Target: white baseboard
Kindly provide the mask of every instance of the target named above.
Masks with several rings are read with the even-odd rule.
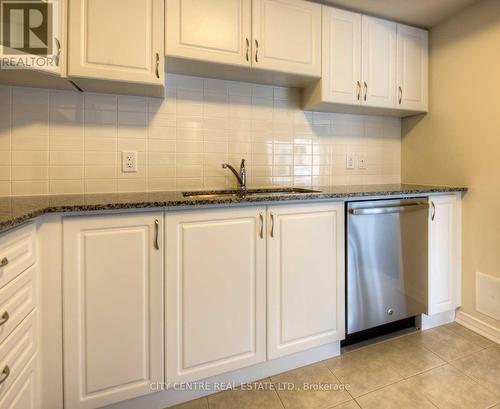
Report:
[[[287,371],[324,360],[340,355],[340,342],[335,342],[302,352],[264,362],[245,368],[204,379],[193,383],[198,384],[207,389],[187,390],[179,390],[171,389],[158,392],[138,398],[107,406],[106,409],[156,409],[169,407],[181,403],[212,394],[218,391],[215,387],[227,389],[232,385],[236,386],[245,383],[249,383]]]
[[[456,316],[456,322],[473,331],[489,339],[498,344],[500,344],[500,329],[496,328],[489,324],[473,316],[462,311],[457,311]]]
[[[455,309],[450,311],[447,311],[440,313],[432,315],[421,314],[420,318],[420,322],[417,323],[422,331],[429,329],[455,321]]]

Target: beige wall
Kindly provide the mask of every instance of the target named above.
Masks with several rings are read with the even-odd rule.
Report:
[[[433,28],[430,34],[430,112],[427,116],[404,119],[402,127],[402,181],[432,184],[464,184],[470,188],[463,201],[463,285],[462,310],[500,329],[500,322],[475,311],[475,275],[477,271],[500,278],[500,0],[484,0]]]

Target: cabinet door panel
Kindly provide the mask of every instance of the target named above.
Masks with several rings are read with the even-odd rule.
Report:
[[[74,408],[94,408],[150,393],[150,382],[163,382],[163,250],[154,248],[156,237],[155,219],[158,221],[158,231],[161,236],[162,213],[152,213],[107,216],[87,216],[64,219],[64,311],[65,399],[68,406]]]
[[[397,73],[398,95],[398,106],[403,109],[423,111],[427,111],[428,107],[428,31],[399,24],[397,25]]]
[[[299,0],[254,0],[252,14],[252,32],[254,40],[254,57],[252,63],[253,67],[317,77],[321,77],[321,6],[310,2]]]
[[[5,409],[36,409],[40,408],[37,390],[37,356],[35,355],[30,360],[5,394],[0,399],[0,408]]]
[[[343,339],[345,331],[344,301],[345,297],[344,272],[344,204],[331,203],[326,205],[284,206],[269,207],[271,222],[268,251],[268,358],[271,359]]]
[[[69,59],[68,76],[152,84],[163,84],[164,76],[164,4],[162,0],[108,0],[104,2],[100,0],[75,0],[70,3],[69,14]]]
[[[457,307],[457,295],[456,290],[459,275],[457,257],[458,259],[458,249],[457,224],[460,222],[457,219],[457,199],[455,195],[431,197],[431,204],[429,234],[429,315],[452,310]]]
[[[167,382],[188,382],[247,366],[265,360],[265,239],[260,237],[260,214],[264,215],[264,209],[232,210],[227,209],[219,210],[173,213],[167,214],[166,222],[167,250],[167,280],[166,284],[167,298]]]
[[[396,24],[388,21],[366,16],[362,16],[362,71],[364,92],[363,103],[370,106],[396,108]]]
[[[166,21],[166,55],[201,60],[207,60],[218,63],[250,66],[251,46],[251,0],[167,0]]]
[[[361,95],[361,15],[359,14],[329,7],[323,7],[323,16],[322,67],[324,88],[328,102],[359,104]]]

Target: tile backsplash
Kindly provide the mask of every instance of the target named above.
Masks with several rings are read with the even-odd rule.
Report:
[[[221,168],[223,161],[238,166],[242,157],[247,159],[248,184],[252,186],[285,185],[310,185],[400,183],[401,120],[396,118],[301,111],[300,90],[176,75],[167,75],[166,99],[124,96],[0,86],[0,195],[17,195],[102,192],[146,191],[235,187],[235,179],[229,171]],[[138,173],[121,173],[121,153],[125,150],[138,151]],[[366,169],[345,170],[346,154],[363,155],[367,158]]]

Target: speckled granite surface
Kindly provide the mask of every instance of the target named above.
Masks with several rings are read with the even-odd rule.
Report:
[[[400,184],[393,185],[326,186],[310,188],[319,191],[312,193],[292,194],[288,192],[277,194],[272,194],[263,189],[263,192],[256,195],[246,196],[234,195],[226,197],[216,197],[209,198],[203,197],[193,198],[185,197],[181,191],[133,193],[88,194],[82,195],[53,195],[20,197],[0,197],[0,233],[22,224],[41,215],[49,213],[78,212],[123,209],[170,207],[181,207],[212,206],[216,205],[225,206],[266,202],[287,201],[301,201],[325,199],[339,199],[343,200],[371,196],[393,196],[440,193],[445,192],[465,192],[468,188],[460,187],[432,186]]]

